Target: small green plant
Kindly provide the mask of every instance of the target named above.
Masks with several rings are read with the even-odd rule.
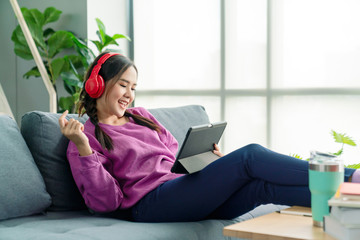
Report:
[[[330,153],[330,154],[338,156],[342,155],[344,150],[344,146],[345,144],[351,146],[357,146],[357,145],[354,140],[350,137],[343,133],[337,133],[336,131],[332,130],[331,129],[331,134],[333,137],[336,143],[338,143],[342,144],[340,150],[334,153]],[[347,168],[353,168],[357,169],[360,168],[360,163],[356,164],[346,165]],[[302,159],[303,159],[300,155],[296,154],[291,154],[289,155],[295,158]],[[304,160],[307,160],[308,162],[309,158],[308,158]]]
[[[115,41],[118,39],[119,39],[123,38],[129,40],[127,41],[131,41],[131,40],[128,36],[121,34],[114,34],[112,37],[106,34],[106,29],[102,21],[98,18],[96,18],[98,29],[96,33],[99,38],[99,42],[98,40],[91,40],[96,46],[99,52],[99,53],[103,52],[104,48],[109,45],[115,45],[119,46],[119,44]]]
[[[331,154],[338,156],[339,156],[343,153],[343,149],[345,144],[352,146],[356,146],[356,143],[351,139],[352,138],[346,135],[347,134],[338,133],[333,130],[331,130],[331,133],[335,141],[335,142],[340,143],[342,144],[341,149],[338,151],[334,153]]]
[[[290,156],[295,158],[303,160],[301,159],[303,159],[300,155],[296,154],[290,154]]]

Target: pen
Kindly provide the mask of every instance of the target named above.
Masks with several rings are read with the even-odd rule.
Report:
[[[303,212],[292,211],[286,210],[282,210],[278,211],[275,211],[282,214],[296,215],[301,216],[312,217],[312,214],[311,213]]]

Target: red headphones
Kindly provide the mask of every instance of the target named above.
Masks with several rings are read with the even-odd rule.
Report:
[[[99,74],[102,64],[104,64],[108,58],[109,58],[115,55],[122,55],[118,53],[105,53],[97,62],[97,63],[92,70],[91,74],[89,78],[86,82],[85,87],[86,92],[88,93],[90,97],[95,98],[99,98],[102,94],[104,91],[105,87],[105,83],[103,79]]]

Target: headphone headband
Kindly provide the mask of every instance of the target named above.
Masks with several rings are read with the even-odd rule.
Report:
[[[110,53],[112,52],[104,54],[99,60],[98,60],[96,65],[93,68],[90,76],[88,80],[86,81],[85,86],[85,90],[89,95],[90,97],[95,98],[99,98],[102,94],[104,91],[105,87],[105,83],[103,79],[99,74],[99,72],[102,66],[106,61],[106,60],[115,55],[122,55],[118,53]]]

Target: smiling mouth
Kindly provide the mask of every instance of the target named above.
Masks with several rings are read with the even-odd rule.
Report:
[[[126,108],[128,106],[128,102],[124,101],[121,101],[120,99],[119,103],[121,107]]]

